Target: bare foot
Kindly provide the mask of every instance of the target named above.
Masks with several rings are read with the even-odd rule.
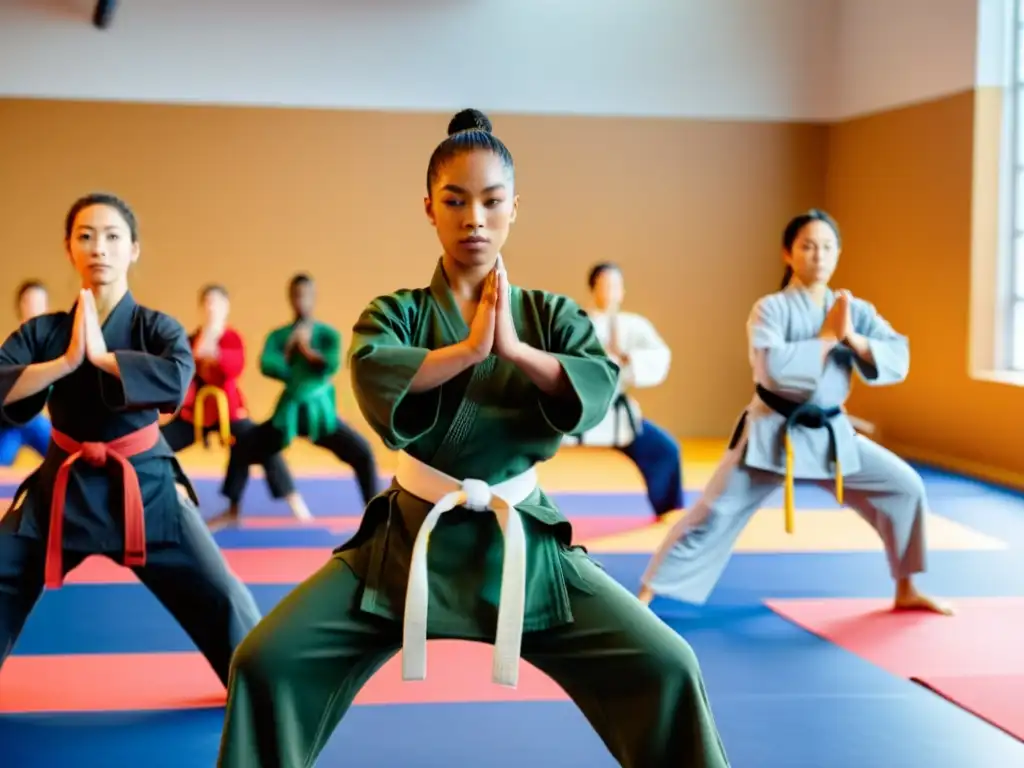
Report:
[[[649,606],[655,596],[653,591],[645,585],[641,589],[638,594],[639,601],[646,606]]]
[[[216,532],[233,525],[237,525],[240,515],[237,506],[232,505],[224,512],[208,520],[207,525],[211,532]]]
[[[913,584],[908,581],[898,583],[894,604],[894,611],[919,611],[932,612],[949,616],[954,614],[952,607],[919,592]]]
[[[303,522],[308,522],[314,519],[303,498],[298,492],[293,492],[286,497],[287,502],[294,517]]]

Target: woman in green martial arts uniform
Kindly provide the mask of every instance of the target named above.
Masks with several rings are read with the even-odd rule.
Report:
[[[518,209],[512,157],[483,114],[469,109],[456,115],[428,164],[426,212],[444,248],[429,287],[396,292],[373,300],[355,324],[350,363],[357,400],[368,421],[400,459],[393,484],[369,503],[359,531],[317,572],[285,598],[250,634],[234,656],[219,764],[225,768],[309,768],[364,683],[392,656],[402,650],[404,678],[424,679],[427,638],[457,638],[495,644],[494,681],[515,686],[520,655],[555,680],[577,704],[620,764],[629,768],[726,768],[729,763],[715,724],[697,660],[689,645],[571,542],[571,525],[537,485],[535,465],[554,456],[564,435],[590,429],[603,418],[616,391],[617,369],[605,354],[587,315],[568,297],[511,286],[500,253]],[[466,764],[487,764],[481,755],[467,755]]]

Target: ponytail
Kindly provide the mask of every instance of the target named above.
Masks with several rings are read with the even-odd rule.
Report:
[[[785,269],[780,288],[780,290],[785,290],[788,286],[793,276],[793,267],[787,264]]]

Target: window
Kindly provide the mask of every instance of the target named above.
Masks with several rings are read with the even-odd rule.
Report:
[[[1010,294],[1008,304],[1006,358],[1006,367],[1015,371],[1024,371],[1024,0],[1018,0],[1014,3],[1012,56],[1012,82],[1008,92],[1007,106],[1010,120],[1008,149],[1013,170],[1011,189],[1010,217],[1009,280]]]

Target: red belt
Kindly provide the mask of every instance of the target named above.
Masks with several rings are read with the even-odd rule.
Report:
[[[107,466],[110,460],[116,461],[122,469],[125,531],[125,552],[124,565],[129,566],[144,566],[146,561],[146,543],[144,509],[141,490],[136,472],[128,459],[151,449],[159,441],[160,433],[159,424],[154,422],[147,426],[110,442],[78,442],[56,430],[51,428],[51,437],[54,443],[68,455],[59,467],[53,488],[45,569],[45,587],[52,589],[59,588],[63,582],[63,526],[67,484],[72,465],[79,459],[94,467]]]

